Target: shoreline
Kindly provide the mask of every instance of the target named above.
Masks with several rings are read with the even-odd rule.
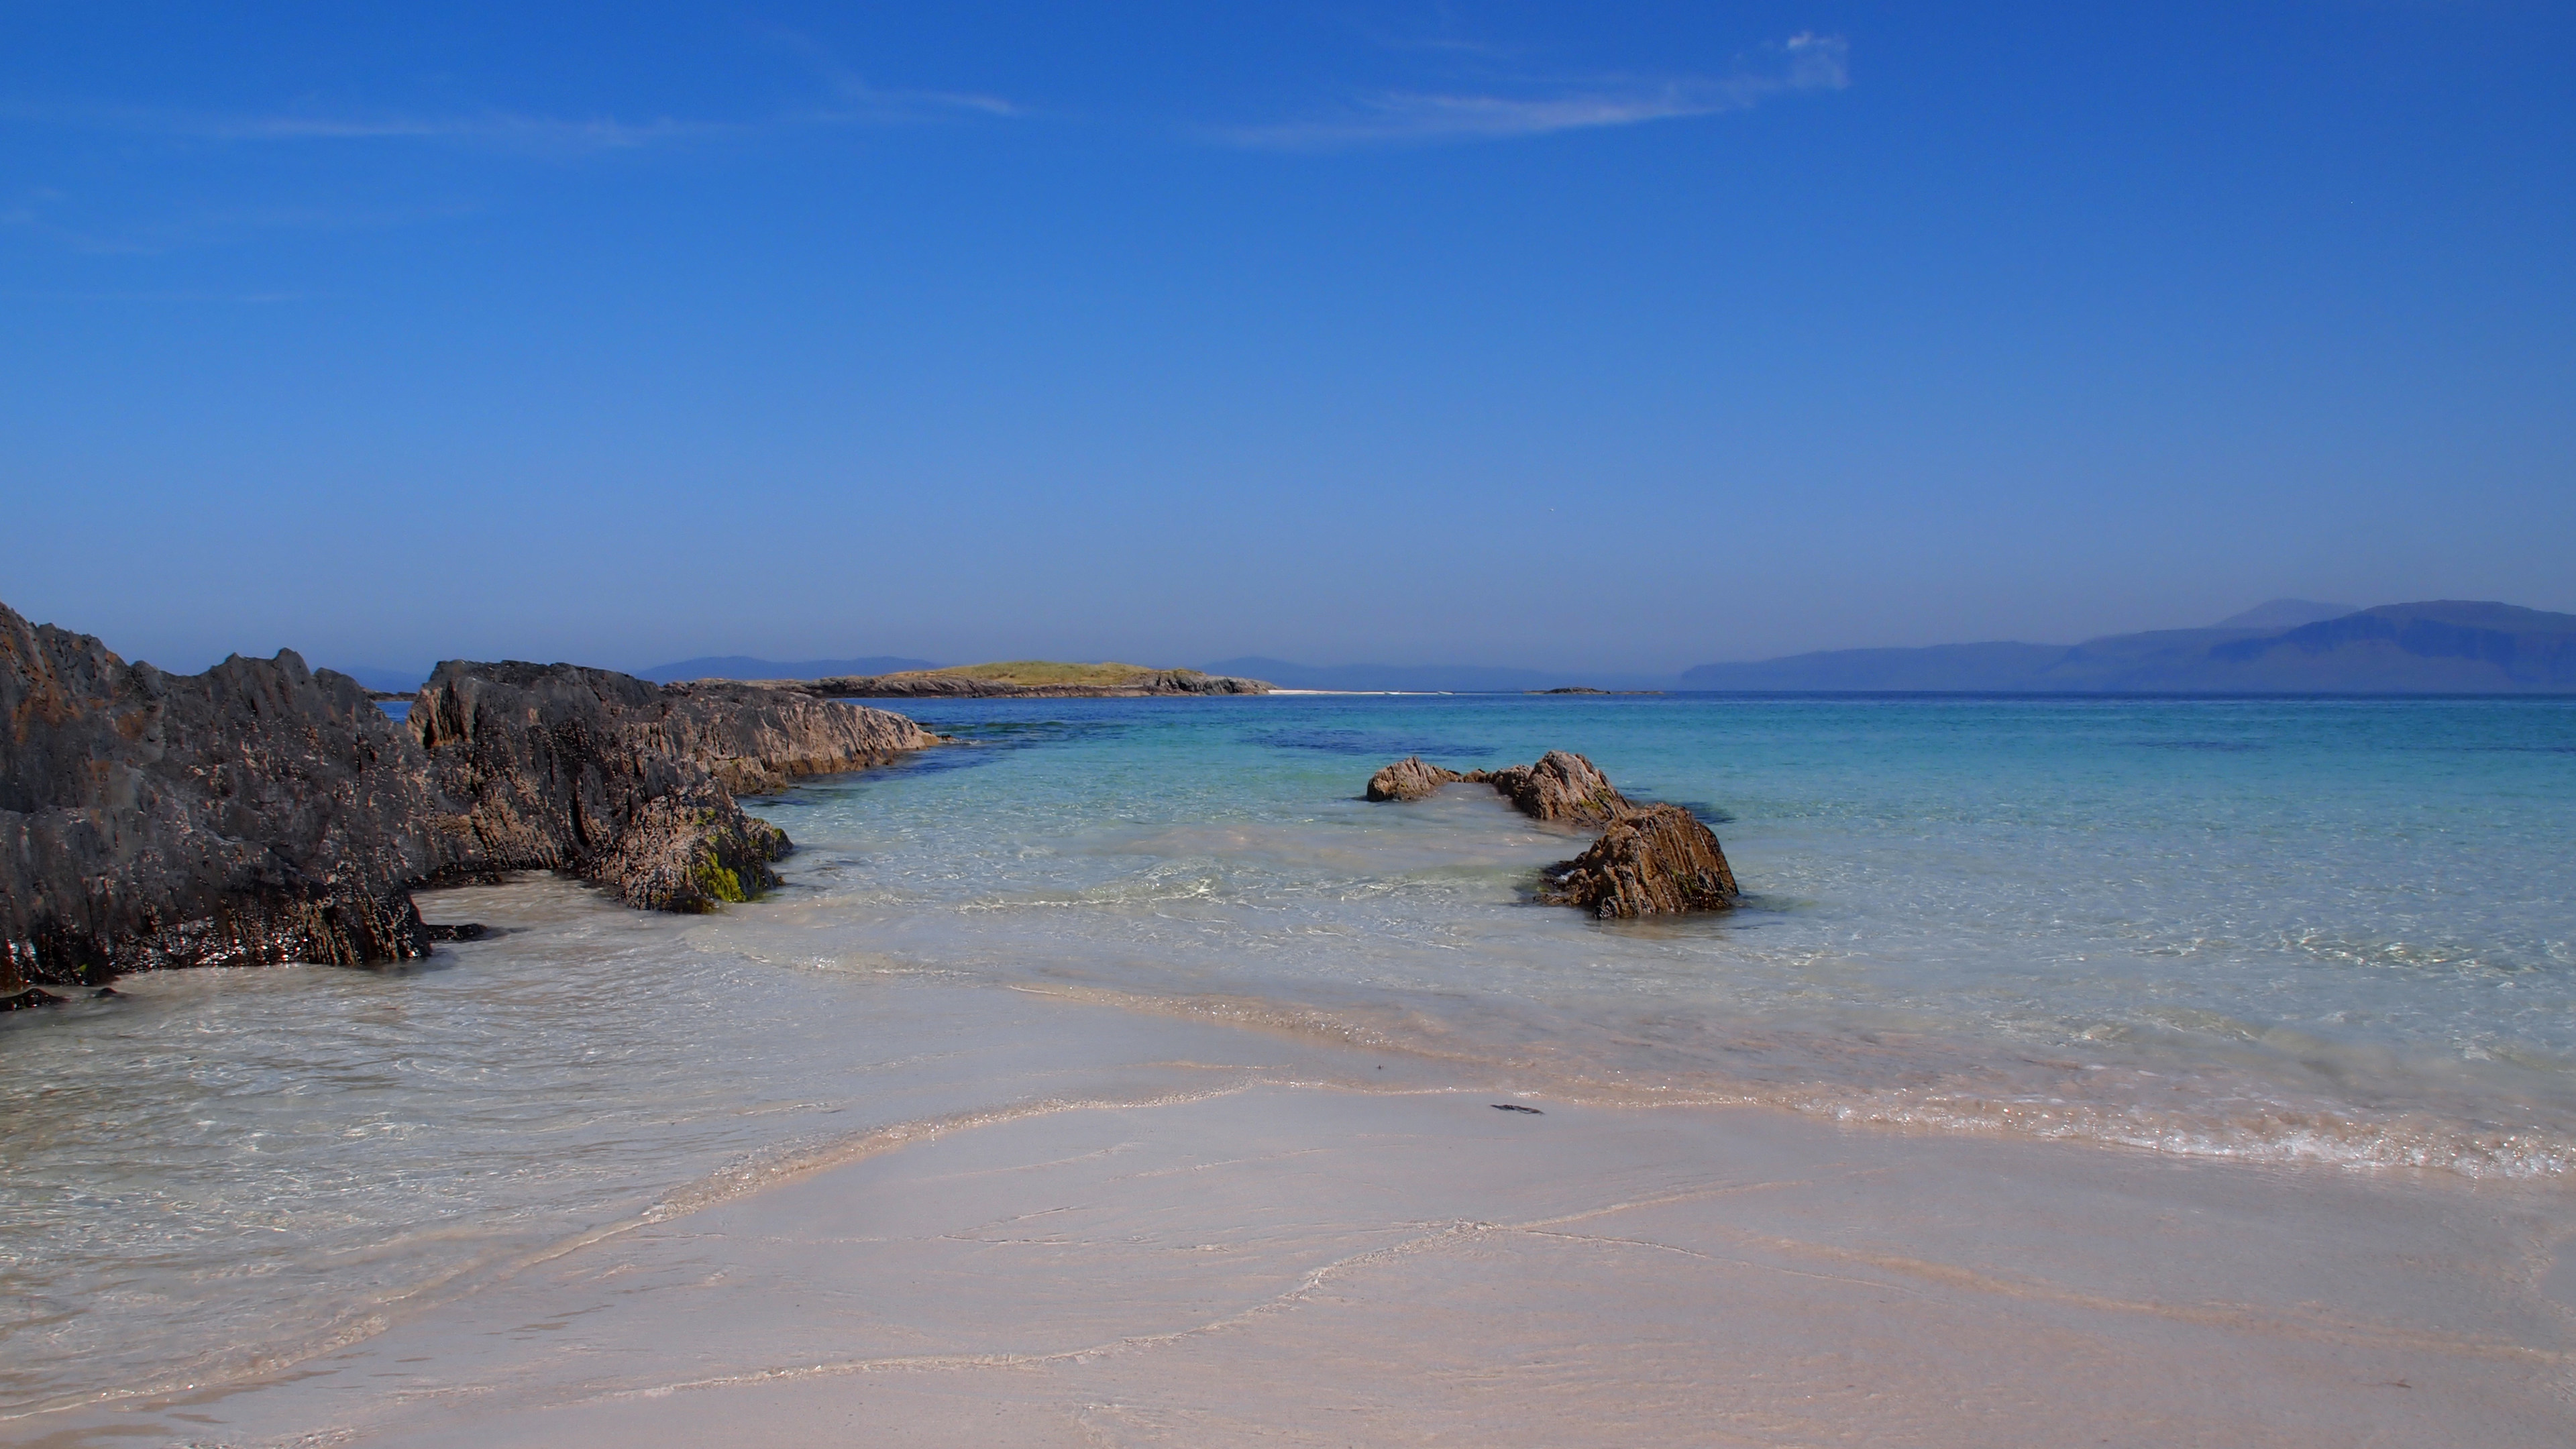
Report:
[[[1595,1107],[1454,1084],[1379,1092],[1256,1079],[1152,1101],[1056,1103],[896,1139],[541,1256],[461,1297],[401,1314],[382,1332],[258,1381],[19,1419],[62,1446],[173,1438],[404,1445],[816,1443],[899,1436],[918,1443],[1801,1443],[1859,1435],[1873,1441],[2341,1444],[2392,1432],[2407,1442],[2554,1444],[2576,1342],[2576,1273],[2556,1259],[2574,1224],[2561,1191],[2377,1173],[2187,1162],[2073,1146],[1845,1128],[1762,1107]]]
[[[1712,1421],[1803,1424],[1783,1441],[2072,1442],[2122,1428],[2067,1397],[2140,1356],[2173,1381],[2235,1383],[2186,1415],[2134,1398],[2131,1442],[2289,1442],[2343,1410],[2314,1386],[2361,1363],[2388,1365],[2478,1442],[2538,1442],[2530,1410],[2567,1383],[2571,1203],[2562,1152],[2531,1176],[2250,1162],[2167,1132],[2105,1141],[2106,1110],[2141,1124],[2212,1106],[2293,1156],[2324,1144],[2402,1155],[2412,1107],[2515,1102],[2497,1068],[2308,1035],[2203,1048],[2091,1035],[2079,1002],[2060,1031],[1975,1034],[1900,994],[1809,1013],[1776,987],[1834,978],[1763,971],[1801,943],[1794,862],[1844,837],[1754,835],[1754,857],[1791,895],[1740,922],[1614,927],[1515,909],[1511,879],[1564,844],[1481,791],[1394,810],[1327,793],[1383,749],[1357,709],[1274,735],[1198,721],[1234,774],[1134,751],[1116,728],[1044,737],[1088,754],[987,753],[992,773],[849,776],[759,806],[807,842],[763,905],[694,918],[629,913],[593,888],[534,874],[420,904],[498,928],[414,971],[138,978],[131,1002],[70,1008],[58,1053],[23,1060],[46,1083],[99,1025],[148,1052],[220,1009],[242,1064],[290,1063],[268,1082],[355,1084],[305,1103],[254,1084],[146,1098],[92,1075],[119,1109],[27,1166],[165,1140],[205,1177],[153,1179],[207,1224],[193,1260],[149,1243],[150,1286],[72,1236],[29,1283],[88,1322],[22,1339],[79,1395],[162,1382],[200,1387],[13,1418],[0,1440],[285,1443],[348,1431],[360,1442],[650,1442],[656,1413],[688,1414],[700,1440],[775,1418],[783,1444],[902,1434],[932,1442],[1587,1442],[1710,1442]],[[1940,1398],[1992,1365],[1936,1363],[1938,1343],[1982,1336],[2020,1377],[2011,1414],[1961,1417]],[[946,1323],[905,1270],[974,1240],[945,1297],[1014,1293],[1021,1316]],[[1760,1283],[1880,1295],[1838,1307],[1729,1282],[1676,1305],[1670,1283],[1719,1263]],[[1820,1353],[1867,1353],[1875,1388],[1773,1394]],[[281,1170],[338,1178],[357,1232],[322,1223],[338,1203],[261,1204]],[[1190,1253],[1322,1285],[1292,1301],[1193,1273]],[[1006,1185],[909,1237],[887,1216],[969,1181]],[[698,1278],[649,1284],[620,1244],[689,1240]],[[1273,803],[1244,819],[1156,789],[1168,774]],[[1273,1391],[1281,1363],[1340,1405],[1350,1436]],[[2329,1141],[2302,1119],[2299,1083],[2365,1111]],[[764,1271],[772,1249],[795,1256],[759,1304],[695,1294]],[[868,1181],[874,1219],[787,1212]],[[498,1192],[477,1185],[589,1155],[603,1169]],[[1494,1103],[1535,1106],[1551,1136],[1496,1137]],[[1614,1260],[1577,1271],[1530,1255],[1573,1235]],[[1233,1315],[1136,1319],[1154,1288]],[[2376,1246],[2323,1283],[2282,1276],[2358,1242]],[[1588,1418],[1513,1396],[1519,1378],[1553,1382]],[[1963,875],[1947,856],[1894,879],[1943,886]],[[1895,1344],[1869,1336],[1899,1310],[1931,1314]],[[1100,810],[1106,797],[1173,801],[1132,820]],[[1333,1257],[1319,1234],[1398,1235]],[[810,1276],[835,1306],[827,1322],[794,1301]],[[1114,1215],[1122,1230],[1054,1231],[1086,1211]],[[1786,1220],[1736,1208],[1808,1192]],[[1837,965],[1911,976],[1919,955]],[[2045,1312],[2094,1359],[2029,1328]],[[30,1200],[32,1227],[82,1223]],[[136,1250],[171,1220],[136,1212]],[[1077,1161],[1119,1170],[1063,1186]],[[2134,1343],[2139,1323],[2191,1342]],[[363,1127],[387,1148],[334,1147]],[[1805,1333],[1814,1354],[1764,1358]],[[1945,952],[1998,940],[1950,931]]]

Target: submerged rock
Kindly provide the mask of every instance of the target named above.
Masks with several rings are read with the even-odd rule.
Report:
[[[1545,822],[1600,826],[1604,832],[1582,856],[1542,871],[1541,901],[1576,906],[1606,918],[1731,908],[1740,892],[1714,833],[1689,810],[1672,804],[1642,805],[1626,800],[1586,756],[1551,750],[1534,764],[1460,774],[1411,756],[1382,768],[1368,781],[1367,798],[1372,801],[1418,800],[1454,780],[1490,784],[1526,816]]]
[[[0,605],[0,998],[17,999],[35,983],[90,983],[127,971],[192,965],[387,962],[426,955],[433,941],[409,895],[419,886],[529,868],[560,869],[603,884],[634,905],[687,912],[745,899],[777,882],[769,866],[791,847],[784,833],[741,812],[731,791],[775,790],[799,775],[863,768],[937,741],[899,715],[787,693],[728,686],[659,686],[624,675],[563,665],[446,663],[418,695],[406,723],[393,722],[355,681],[284,652],[267,661],[235,657],[198,676],[174,676],[120,659],[94,638],[34,625]]]
[[[1730,908],[1741,894],[1714,833],[1686,808],[1669,804],[1638,807],[1611,823],[1601,837],[1578,858],[1545,869],[1540,900],[1583,908],[1604,919]]]
[[[1460,773],[1429,764],[1414,755],[1381,768],[1366,785],[1365,798],[1372,802],[1408,801],[1427,797],[1443,786],[1464,779]]]

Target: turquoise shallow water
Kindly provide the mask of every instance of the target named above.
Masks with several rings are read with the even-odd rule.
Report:
[[[1606,698],[1277,696],[1248,699],[945,704],[915,712],[964,744],[754,804],[801,842],[781,893],[710,918],[642,917],[547,879],[424,898],[432,919],[493,919],[511,930],[400,972],[277,967],[131,979],[128,998],[0,1020],[0,1412],[253,1371],[559,1242],[885,1128],[1254,1064],[1272,1080],[1332,1075],[1362,1046],[1390,1079],[1530,1088],[1600,1101],[1745,1101],[1924,1130],[2032,1134],[2202,1156],[2562,1182],[2576,1149],[2576,702]],[[1527,902],[1533,871],[1584,843],[1531,826],[1475,786],[1402,807],[1357,798],[1373,768],[1408,752],[1460,767],[1526,761],[1549,747],[1584,751],[1634,796],[1686,802],[1712,818],[1750,896],[1730,915],[1621,925]]]
[[[907,770],[802,792],[771,812],[821,855],[784,913],[808,922],[815,961],[844,949],[1150,995],[1324,1015],[1395,1040],[1637,1091],[1753,1095],[1851,1114],[2086,1134],[2189,1151],[2443,1165],[2473,1172],[2559,1172],[2576,1119],[2576,704],[2546,701],[1765,699],[1290,696],[1188,708],[1121,702],[946,706],[923,718],[977,743]],[[1354,799],[1371,768],[1408,752],[1461,767],[1525,760],[1552,746],[1587,752],[1633,795],[1688,803],[1713,819],[1750,897],[1731,917],[1616,926],[1521,901],[1529,870],[1579,844],[1528,828],[1467,786],[1432,806],[1371,806]]]

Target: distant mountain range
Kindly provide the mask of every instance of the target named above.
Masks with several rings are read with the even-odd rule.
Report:
[[[1754,662],[1703,665],[1678,675],[1469,665],[1309,665],[1253,655],[1202,665],[1207,673],[1261,679],[1286,689],[1444,693],[1523,692],[1581,685],[1600,689],[1779,692],[2173,693],[2251,694],[2576,693],[2576,617],[2493,602],[2436,601],[2368,607],[2287,598],[2272,600],[2207,627],[2105,636],[2074,645],[1998,642],[1814,652]],[[637,672],[646,679],[814,679],[895,674],[937,668],[933,662],[904,656],[783,662],[744,656],[691,658]],[[411,671],[363,668],[345,670],[373,689],[410,691],[421,682]]]
[[[2361,606],[2280,597],[2219,621],[2212,628],[2286,630],[2307,624],[2346,616],[2361,611]]]
[[[2209,628],[2107,636],[2071,646],[2005,642],[1811,653],[1757,662],[1704,665],[1681,675],[1682,689],[1723,691],[2093,693],[2576,693],[2576,616],[2489,602],[2438,601],[2388,605],[2314,617],[2336,606],[2278,599]]]

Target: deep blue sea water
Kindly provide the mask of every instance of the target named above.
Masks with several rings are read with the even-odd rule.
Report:
[[[511,929],[402,971],[266,968],[130,978],[126,998],[0,1019],[0,1411],[235,1373],[365,1330],[394,1304],[862,1131],[1099,1090],[1138,1063],[1261,1061],[1275,1072],[1331,1074],[1357,1045],[1394,1078],[1495,1084],[1610,1102],[1755,1102],[1910,1130],[2035,1134],[2126,1151],[2556,1181],[2576,1154],[2576,700],[1276,696],[1240,699],[941,703],[912,711],[961,744],[752,804],[800,842],[777,895],[709,918],[643,917],[551,879],[424,897],[431,919],[488,919]],[[1533,826],[1472,785],[1408,806],[1359,799],[1373,769],[1411,752],[1459,768],[1525,761],[1552,747],[1588,754],[1631,796],[1686,803],[1714,822],[1748,898],[1728,915],[1612,924],[1528,900],[1535,871],[1585,842]]]

